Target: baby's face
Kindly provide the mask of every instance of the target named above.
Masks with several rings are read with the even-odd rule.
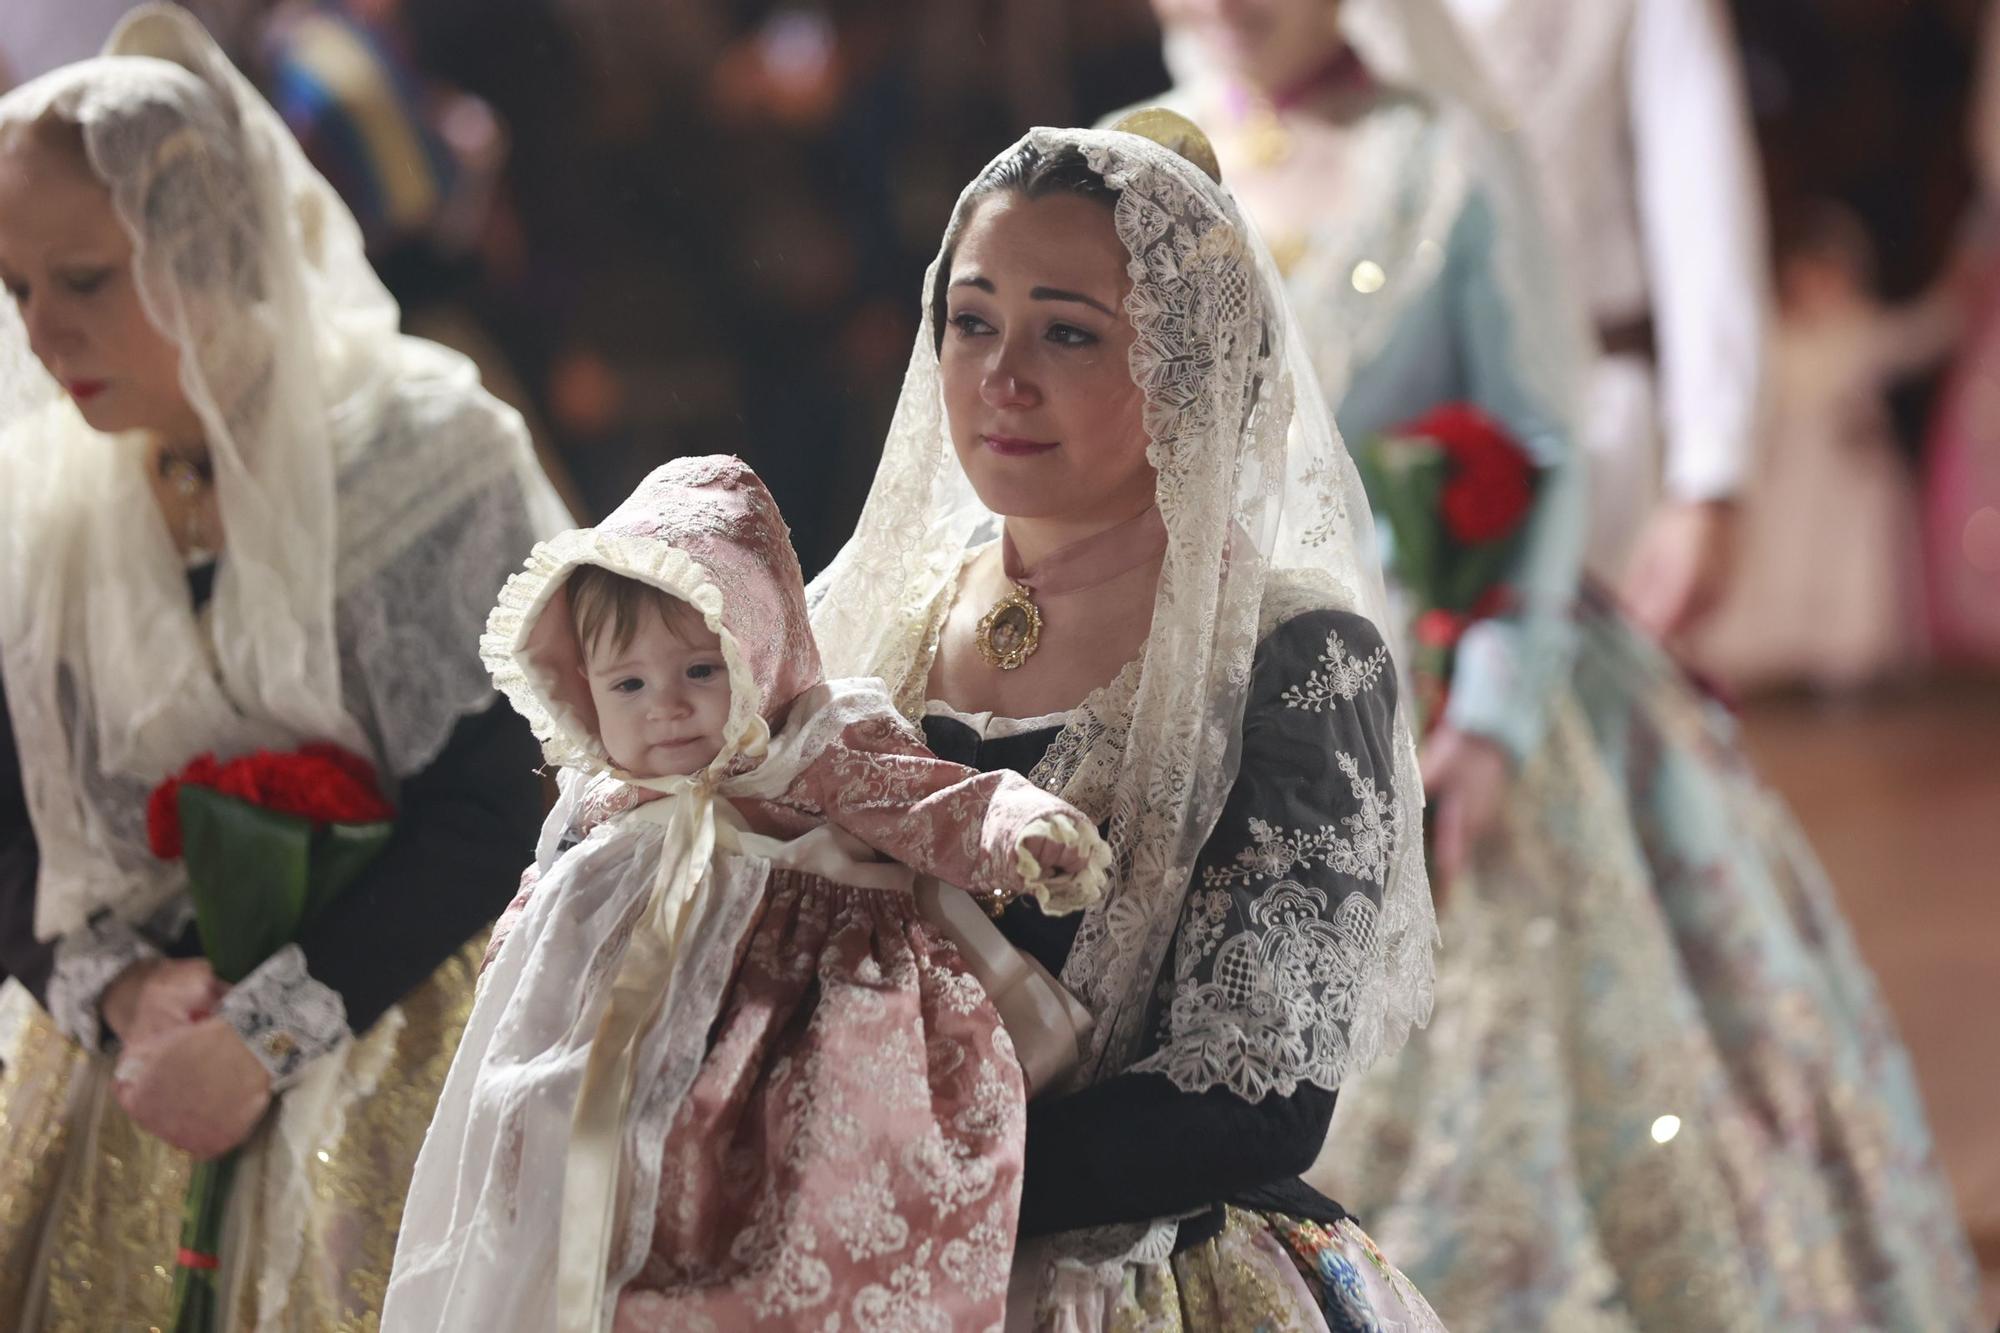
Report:
[[[609,629],[586,647],[585,673],[599,720],[600,736],[614,764],[637,777],[661,777],[694,774],[712,762],[721,749],[730,698],[729,678],[717,635],[703,627],[683,638],[658,615],[646,615],[629,645],[614,649]]]

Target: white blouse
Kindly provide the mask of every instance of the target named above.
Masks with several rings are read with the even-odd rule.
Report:
[[[1753,455],[1768,306],[1765,230],[1759,172],[1733,32],[1722,0],[1448,0],[1520,122],[1535,161],[1561,252],[1575,257],[1576,284],[1601,326],[1652,314],[1659,359],[1665,488],[1676,498],[1695,501],[1732,495],[1746,482]]]

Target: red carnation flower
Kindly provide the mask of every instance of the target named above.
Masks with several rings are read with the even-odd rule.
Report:
[[[1402,429],[1405,436],[1433,440],[1449,457],[1454,465],[1438,499],[1448,534],[1463,546],[1496,540],[1511,533],[1525,517],[1533,500],[1530,461],[1512,437],[1486,414],[1470,404],[1454,402],[1437,407]]]
[[[1423,646],[1438,649],[1448,649],[1455,646],[1468,624],[1468,618],[1462,614],[1441,609],[1432,609],[1419,616],[1414,625],[1415,636]]]
[[[1406,436],[1434,440],[1460,463],[1476,466],[1513,462],[1525,467],[1526,461],[1512,437],[1489,416],[1469,403],[1455,402],[1440,406],[1411,422],[1398,433]]]
[[[334,746],[321,744],[286,753],[259,750],[219,764],[212,755],[197,756],[181,773],[162,782],[149,796],[147,809],[148,841],[154,854],[166,860],[182,856],[183,838],[179,815],[179,789],[184,785],[208,787],[251,805],[323,824],[357,824],[387,822],[395,812],[377,787],[373,767],[366,760]]]
[[[1506,537],[1523,521],[1532,503],[1532,488],[1525,470],[1477,469],[1463,469],[1443,486],[1439,502],[1447,531],[1459,544],[1470,545]]]
[[[178,808],[178,795],[181,784],[178,778],[169,778],[157,786],[149,797],[147,808],[147,825],[149,846],[154,855],[164,860],[178,859],[182,853],[182,838]]]
[[[365,759],[336,745],[321,743],[301,746],[297,754],[329,763],[345,774],[363,789],[373,792],[377,790],[377,777],[374,767]]]

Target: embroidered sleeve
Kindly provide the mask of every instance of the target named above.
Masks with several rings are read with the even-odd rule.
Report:
[[[280,1091],[297,1081],[312,1061],[334,1049],[348,1034],[345,1006],[339,994],[316,980],[307,972],[304,952],[296,945],[288,945],[274,954],[225,995],[219,1013],[231,1025],[273,1077],[273,1091]]]
[[[1135,1068],[1160,1072],[1188,1092],[1223,1086],[1249,1101],[1294,1093],[1302,1083],[1334,1090],[1345,1075],[1351,1033],[1382,1014],[1383,978],[1375,925],[1397,840],[1415,834],[1415,813],[1398,809],[1391,790],[1395,675],[1380,637],[1371,623],[1350,614],[1317,610],[1282,624],[1259,649],[1245,719],[1242,767],[1197,869],[1170,954],[1154,1048]]]

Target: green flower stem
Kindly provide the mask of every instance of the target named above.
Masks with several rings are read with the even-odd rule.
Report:
[[[184,1254],[219,1256],[226,1206],[238,1156],[234,1151],[219,1158],[194,1164],[184,1202],[180,1246]],[[218,1333],[222,1326],[219,1269],[211,1267],[188,1267],[177,1262],[174,1284],[171,1333]]]

